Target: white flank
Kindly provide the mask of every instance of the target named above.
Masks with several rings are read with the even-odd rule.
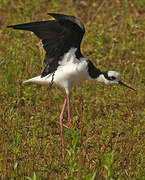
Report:
[[[76,48],[71,48],[65,55],[64,53],[63,60],[59,61],[59,65],[57,69],[54,73],[54,77],[53,74],[53,73],[46,76],[42,78],[40,77],[42,76],[38,76],[28,80],[24,81],[24,83],[31,82],[41,84],[46,84],[46,85],[51,83],[53,79],[53,83],[62,87],[66,90],[66,93],[69,93],[71,88],[73,84],[83,80],[85,80],[89,79],[89,77],[87,69],[87,61],[83,60],[83,61],[78,60],[75,55]]]

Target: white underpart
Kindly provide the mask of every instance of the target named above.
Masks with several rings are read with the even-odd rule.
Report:
[[[64,88],[67,94],[69,94],[71,88],[73,84],[83,80],[85,80],[89,79],[89,77],[87,69],[87,61],[84,60],[86,59],[81,60],[81,61],[77,59],[75,55],[75,50],[76,52],[77,48],[71,48],[64,56],[62,61],[59,62],[59,65],[57,69],[54,73],[54,76],[53,83],[59,86]],[[53,74],[50,74],[42,78],[40,77],[42,76],[38,76],[28,80],[24,81],[24,83],[28,82],[32,82],[40,84],[46,84],[46,85],[51,83],[52,82],[52,78]]]

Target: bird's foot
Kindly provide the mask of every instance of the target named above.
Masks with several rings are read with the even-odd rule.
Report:
[[[83,148],[84,156],[85,154],[86,160],[89,164],[90,163],[90,159],[86,150],[86,148]]]
[[[72,118],[70,117],[68,117],[68,121],[71,125],[72,121]]]

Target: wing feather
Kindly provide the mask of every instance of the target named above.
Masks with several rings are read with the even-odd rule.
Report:
[[[28,23],[16,25],[8,26],[10,28],[18,29],[22,30],[31,31],[35,33],[42,41],[44,49],[45,49],[46,53],[44,61],[46,64],[46,66],[42,74],[42,77],[48,74],[53,72],[57,69],[58,65],[58,62],[61,61],[62,56],[71,48],[74,47],[78,48],[80,52],[80,47],[81,41],[85,32],[85,29],[81,21],[77,18],[73,16],[70,16],[62,14],[48,13],[56,19],[54,20],[44,21]]]

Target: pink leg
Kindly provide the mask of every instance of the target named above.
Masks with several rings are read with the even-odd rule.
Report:
[[[86,150],[86,148],[83,148],[84,155],[86,156],[86,159],[89,164],[90,160],[88,154]]]
[[[64,136],[63,123],[63,119],[64,113],[66,106],[67,103],[68,111],[68,121],[71,123],[72,122],[71,115],[70,101],[70,97],[68,93],[66,96],[66,100],[65,98],[64,103],[60,116],[60,127],[62,142],[62,157],[64,161]],[[89,163],[90,161],[89,157],[85,148],[83,148],[83,151],[86,157],[87,162]]]
[[[63,117],[66,106],[67,101],[67,97],[64,101],[64,103],[60,116],[60,127],[62,142],[62,157],[64,161],[64,136],[63,123]]]
[[[67,98],[66,96],[67,100],[67,104],[68,110],[68,120],[70,124],[72,122],[71,115],[70,101],[70,95],[68,94],[66,94]]]

